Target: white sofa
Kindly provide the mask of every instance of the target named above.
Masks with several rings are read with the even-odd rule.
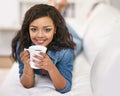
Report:
[[[92,96],[120,96],[120,90],[119,92],[120,86],[120,76],[118,75],[120,72],[119,67],[120,69],[120,44],[120,12],[114,8],[109,5],[101,4],[100,4],[96,6],[91,15],[88,19],[87,23],[85,26],[84,30],[85,33],[83,38],[84,44],[83,49],[84,47],[84,54],[89,63],[91,67],[90,74],[90,80],[91,90]]]
[[[67,93],[63,94],[61,94],[55,91],[53,86],[50,80],[46,78],[36,76],[36,85],[35,87],[30,89],[26,89],[22,87],[19,81],[18,72],[18,64],[14,63],[7,77],[3,83],[0,90],[0,96],[51,96],[120,96],[120,90],[119,92],[120,86],[120,75],[119,77],[120,69],[119,71],[120,63],[120,58],[119,60],[120,54],[120,12],[116,9],[110,6],[111,5],[102,4],[102,3],[97,5],[85,22],[83,28],[79,29],[85,34],[78,33],[78,35],[82,36],[83,40],[83,52],[79,55],[76,58],[75,63],[74,61],[73,79],[73,83],[71,91]]]

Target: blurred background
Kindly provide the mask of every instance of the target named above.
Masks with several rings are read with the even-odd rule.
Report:
[[[25,13],[28,8],[35,4],[42,3],[48,3],[48,0],[0,0],[0,76],[2,76],[2,78],[0,78],[0,83],[2,83],[2,82],[9,71],[11,67],[14,62],[11,57],[11,43],[12,39],[15,35],[17,31],[20,28],[23,17]],[[78,35],[82,37],[82,33],[83,34],[80,30],[80,29],[83,25],[91,6],[93,4],[96,2],[104,2],[110,4],[115,7],[119,9],[120,9],[120,0],[67,0],[68,2],[67,6],[66,7],[63,11],[62,14],[69,23],[78,34]],[[59,1],[61,0],[57,0]]]

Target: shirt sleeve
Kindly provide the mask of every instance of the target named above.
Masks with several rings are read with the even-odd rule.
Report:
[[[67,84],[66,82],[66,85],[64,89],[59,91],[59,92],[64,93],[65,93],[71,90],[72,80],[72,72],[73,68],[74,54],[73,50],[69,50],[69,49],[65,51],[63,55],[62,54],[60,58],[62,58],[60,60],[56,65],[61,74],[63,75],[66,80]]]
[[[19,77],[21,77],[23,73],[24,65],[21,60],[19,55],[18,57],[17,55],[17,59],[19,66]]]
[[[69,31],[73,38],[73,40],[76,44],[76,46],[74,50],[74,52],[75,56],[76,56],[81,53],[83,46],[83,41],[82,40],[73,28],[67,23],[66,24],[66,25]]]
[[[20,57],[20,51],[18,50],[20,45],[20,41],[19,43],[18,41],[16,50],[17,56],[17,61],[19,65],[19,77],[21,77],[23,73],[24,65],[21,60]]]

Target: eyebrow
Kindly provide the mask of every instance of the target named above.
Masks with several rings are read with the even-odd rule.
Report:
[[[52,26],[44,26],[44,28],[48,27],[46,28],[52,28]]]
[[[30,27],[36,27],[38,26],[30,25]]]
[[[48,26],[44,26],[42,27],[46,28],[44,27],[51,28],[53,27],[51,25],[46,25]],[[31,25],[30,26],[30,27],[34,27],[37,28],[37,26]]]

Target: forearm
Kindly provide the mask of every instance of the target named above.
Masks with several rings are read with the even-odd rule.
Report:
[[[28,65],[26,69],[26,65],[24,68],[23,74],[20,79],[20,81],[25,88],[30,88],[34,86],[35,81],[33,69],[29,68],[29,67]]]
[[[66,80],[61,74],[55,66],[54,69],[51,71],[49,73],[53,83],[57,91],[58,90],[59,91],[65,88],[66,86]]]
[[[27,74],[23,74],[20,80],[20,81],[25,88],[30,88],[34,86],[34,81],[35,83],[34,76],[31,76]]]

